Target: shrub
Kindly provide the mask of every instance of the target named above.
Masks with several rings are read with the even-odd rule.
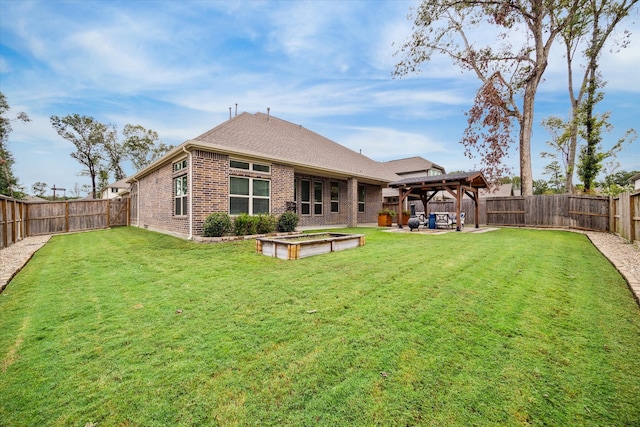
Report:
[[[292,212],[285,212],[278,217],[277,225],[278,231],[283,232],[290,232],[294,231],[299,221],[299,217],[296,213]]]
[[[237,236],[245,235],[249,235],[256,234],[256,229],[258,217],[253,217],[245,213],[243,213],[234,218],[234,231]]]
[[[208,237],[220,237],[230,233],[233,229],[233,225],[230,216],[226,213],[220,212],[209,214],[205,220],[203,224],[203,236]]]
[[[275,216],[267,214],[261,214],[257,216],[257,221],[256,230],[257,234],[264,234],[273,233],[276,228],[276,220]]]

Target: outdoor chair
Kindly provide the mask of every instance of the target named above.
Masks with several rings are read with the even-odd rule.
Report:
[[[447,228],[451,227],[452,223],[451,217],[449,213],[447,212],[435,212],[435,224],[436,228],[438,228],[442,227]]]
[[[456,213],[452,213],[451,216],[452,219],[451,228],[457,227],[457,220]],[[465,213],[463,212],[462,211],[460,215],[461,223],[461,228],[464,228],[465,220]]]

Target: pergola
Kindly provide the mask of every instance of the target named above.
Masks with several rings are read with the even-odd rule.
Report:
[[[389,187],[399,189],[398,217],[398,227],[402,228],[401,222],[402,214],[402,204],[406,197],[411,194],[419,196],[426,210],[428,202],[440,191],[446,191],[453,196],[455,200],[457,225],[456,223],[456,230],[461,232],[461,217],[460,212],[463,198],[465,194],[475,202],[475,227],[479,229],[479,218],[478,189],[488,187],[488,183],[480,170],[471,172],[455,173],[440,175],[417,177],[411,177],[390,183]]]

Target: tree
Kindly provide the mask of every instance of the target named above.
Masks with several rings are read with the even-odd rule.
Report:
[[[564,185],[565,177],[561,167],[558,161],[553,161],[548,165],[544,167],[543,172],[544,175],[549,175],[552,177],[548,180],[548,184],[553,193],[561,193],[564,189]]]
[[[125,156],[130,160],[136,171],[139,171],[161,157],[174,147],[166,144],[158,140],[158,135],[155,131],[146,129],[139,125],[133,125],[127,124],[123,130],[123,135],[125,139],[123,144],[124,148]]]
[[[602,188],[603,193],[607,195],[616,196],[622,192],[627,191],[632,191],[634,187],[633,183],[631,181],[631,177],[632,177],[640,172],[639,170],[629,171],[621,171],[617,172],[613,171],[605,176],[604,180],[597,184]],[[620,165],[616,163],[612,168],[616,169]]]
[[[551,116],[541,122],[542,126],[551,134],[551,140],[546,142],[554,151],[550,152],[542,151],[540,157],[553,159],[552,163],[544,169],[555,172],[553,174],[557,180],[556,184],[566,188],[566,181],[569,171],[569,140],[571,131],[570,126],[559,117]],[[562,163],[560,165],[559,159]]]
[[[605,151],[601,147],[602,131],[612,131],[612,126],[608,121],[610,114],[607,112],[600,115],[594,114],[584,114],[581,136],[586,140],[586,144],[581,148],[578,160],[577,172],[583,183],[583,191],[587,193],[592,192],[594,183],[597,176],[603,167],[604,160],[615,157],[622,149],[624,143],[632,143],[637,137],[637,132],[633,129],[629,129],[625,133],[612,147]]]
[[[8,148],[8,139],[10,134],[13,130],[11,124],[12,121],[30,122],[30,119],[25,112],[21,112],[13,119],[4,116],[10,109],[6,98],[2,92],[0,92],[0,194],[14,197],[19,186],[17,178],[13,175],[12,166],[14,163],[14,158]]]
[[[105,158],[104,149],[105,141],[110,141],[114,139],[112,134],[116,131],[111,127],[96,121],[93,117],[83,116],[74,114],[63,117],[53,116],[50,117],[51,124],[59,135],[71,142],[75,145],[76,151],[71,153],[71,157],[75,159],[86,168],[82,172],[90,176],[92,185],[92,195],[95,199],[97,193],[96,180],[101,170],[104,170],[103,162]]]
[[[505,169],[501,164],[512,142],[510,134],[511,124],[514,119],[519,126],[520,173],[523,195],[530,195],[533,191],[533,183],[530,148],[535,98],[539,84],[547,67],[550,49],[557,35],[571,22],[580,18],[580,9],[587,0],[546,1],[542,0],[424,0],[413,14],[414,25],[412,37],[403,44],[399,52],[405,57],[396,67],[394,75],[401,76],[418,71],[421,64],[430,60],[434,53],[448,55],[461,69],[472,71],[482,82],[472,108],[468,115],[468,127],[462,139],[466,155],[472,155],[472,150],[477,150],[482,158],[484,168],[490,180],[496,181]],[[495,32],[494,40],[485,46],[476,46],[468,35],[475,29],[481,29],[485,35]],[[516,39],[511,32],[525,31],[522,46],[512,46],[511,42]],[[487,125],[490,130],[484,134],[479,131]]]
[[[567,126],[568,133],[566,179],[565,188],[567,192],[573,192],[573,176],[577,151],[580,120],[580,114],[586,92],[592,98],[595,94],[597,75],[598,59],[606,43],[616,27],[629,13],[638,0],[625,0],[617,2],[612,0],[590,0],[585,4],[585,8],[581,15],[582,19],[571,21],[560,34],[565,46],[565,56],[567,63],[568,90],[571,108],[571,117]],[[581,82],[576,93],[574,86],[574,64],[579,47],[585,43],[584,56],[587,62]],[[625,32],[619,45],[624,48],[629,44],[629,33]],[[596,102],[592,99],[585,104],[592,109]],[[590,36],[589,40],[585,41],[586,36]]]
[[[533,183],[533,194],[535,195],[539,195],[548,194],[551,192],[549,188],[549,184],[546,180],[542,179],[538,179],[540,180],[534,180]]]
[[[41,197],[44,196],[48,188],[47,184],[43,182],[37,182],[33,184],[31,188],[34,195]]]

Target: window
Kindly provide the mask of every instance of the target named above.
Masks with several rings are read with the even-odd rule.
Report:
[[[174,179],[174,191],[175,197],[174,214],[177,216],[187,215],[187,176],[185,175]]]
[[[359,213],[363,213],[365,212],[366,192],[366,187],[363,185],[358,185],[358,211]]]
[[[230,177],[230,215],[237,215],[245,213],[250,215],[267,214],[270,212],[270,181],[261,179],[238,177]]]
[[[118,193],[118,191],[119,189],[115,187],[111,187],[110,190],[111,193]]]
[[[270,166],[268,165],[251,163],[249,162],[234,160],[230,160],[230,166],[231,168],[247,170],[251,170],[259,172],[270,173]]]
[[[173,167],[173,171],[175,172],[187,168],[187,159],[184,159],[176,163],[174,163]]]
[[[314,182],[314,215],[322,215],[323,209],[323,182]]]
[[[336,213],[339,212],[339,183],[337,182],[331,182],[330,185],[330,195],[331,205],[330,209],[332,213]]]
[[[441,175],[442,173],[442,171],[438,169],[429,169],[428,172],[428,176],[434,176]]]
[[[308,180],[301,180],[301,195],[300,193],[301,201],[301,214],[306,215],[310,215],[311,211],[310,212],[311,192],[311,182]]]

